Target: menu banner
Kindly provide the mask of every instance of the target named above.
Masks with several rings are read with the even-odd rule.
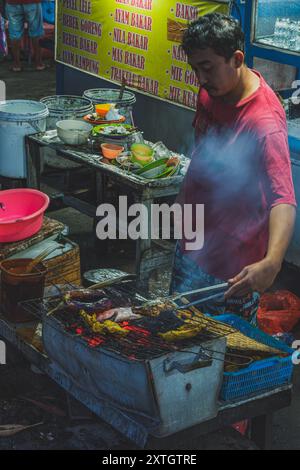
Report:
[[[188,65],[186,56],[180,47],[182,35],[188,23],[202,15],[214,12],[228,13],[228,5],[212,1],[199,1],[187,0],[183,2],[172,0],[58,0],[56,11],[56,61],[118,84],[123,83],[130,87],[159,98],[191,108],[195,108],[198,88],[197,78]]]

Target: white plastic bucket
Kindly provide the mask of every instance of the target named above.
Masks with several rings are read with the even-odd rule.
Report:
[[[119,110],[120,114],[126,116],[126,123],[133,125],[134,123],[132,113],[134,104],[136,103],[136,97],[134,93],[125,89],[122,95],[122,98],[120,98],[121,89],[113,89],[99,88],[97,89],[91,89],[85,90],[83,96],[86,98],[91,100],[94,105],[106,103],[112,103],[116,104]]]
[[[24,100],[9,100],[0,102],[0,175],[4,177],[17,178],[26,178],[27,174],[26,153],[24,136],[46,131],[46,119],[49,113],[47,107],[40,102]]]
[[[45,97],[40,100],[42,103],[46,105],[49,111],[49,116],[47,119],[47,130],[56,129],[56,124],[58,121],[70,119],[80,119],[93,112],[93,105],[91,100],[80,96],[72,95],[53,95],[51,96]],[[48,148],[43,148],[41,154],[42,155],[41,162],[41,171],[43,171],[45,163],[52,168],[65,169],[69,169],[78,168],[80,165],[70,161],[63,159],[57,155],[56,151]]]

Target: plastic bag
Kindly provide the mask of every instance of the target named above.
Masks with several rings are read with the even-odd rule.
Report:
[[[278,292],[264,294],[261,298],[257,316],[259,328],[265,332],[272,335],[279,333],[288,333],[293,329],[300,319],[300,299],[292,293],[288,291],[276,291]]]
[[[233,424],[232,427],[233,428],[242,435],[245,436],[246,436],[250,422],[251,421],[247,419],[240,422]]]

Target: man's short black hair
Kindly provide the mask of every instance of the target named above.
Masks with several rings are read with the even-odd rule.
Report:
[[[201,17],[190,24],[184,34],[182,43],[182,47],[186,54],[188,55],[197,49],[201,49],[212,48],[216,54],[225,57],[227,61],[231,58],[236,50],[240,50],[244,52],[244,34],[237,20],[227,15],[216,13],[212,13]]]

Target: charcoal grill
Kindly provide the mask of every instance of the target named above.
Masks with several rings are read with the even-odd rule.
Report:
[[[232,333],[232,329],[224,325],[218,328],[203,329],[196,338],[184,341],[177,345],[167,344],[153,334],[161,330],[162,324],[155,318],[144,318],[130,322],[130,326],[149,332],[151,336],[140,334],[140,330],[131,331],[125,339],[112,335],[101,345],[93,347],[81,336],[66,330],[64,323],[52,315],[47,316],[47,312],[55,307],[59,300],[56,296],[51,298],[23,303],[24,307],[42,318],[44,347],[50,359],[78,386],[90,396],[102,398],[119,410],[126,412],[140,420],[146,419],[150,424],[149,433],[157,437],[164,437],[215,417],[218,412],[218,397],[222,383],[224,360],[226,348],[226,335]],[[146,300],[136,294],[126,283],[117,288],[127,295],[131,295],[134,303],[142,303]],[[163,321],[165,330],[177,328],[171,316]]]

